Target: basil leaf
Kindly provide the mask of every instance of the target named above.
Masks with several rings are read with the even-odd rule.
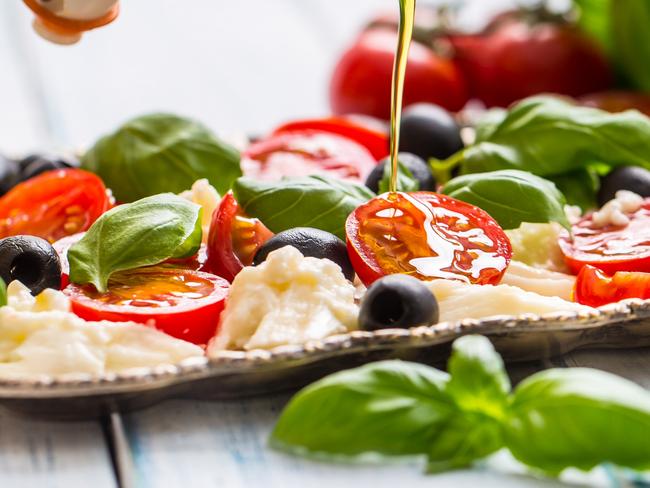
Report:
[[[334,374],[307,387],[293,398],[283,412],[272,434],[271,443],[273,447],[300,454],[341,455],[352,456],[370,452],[392,455],[407,455],[424,454],[430,451],[433,438],[454,411],[453,400],[443,391],[449,375],[433,368],[418,364],[398,361],[383,361]]]
[[[475,136],[474,143],[478,143],[488,139],[492,134],[496,130],[506,117],[508,113],[506,109],[500,108],[492,108],[484,113],[477,122],[475,126]]]
[[[580,368],[546,370],[536,374],[521,383],[515,391],[506,430],[506,444],[514,456],[522,462],[551,473],[557,473],[567,467],[577,467],[584,470],[588,470],[605,461],[640,470],[650,468],[650,392],[631,382],[611,374],[596,370]]]
[[[4,306],[8,304],[7,295],[7,290],[6,285],[3,279],[1,277],[0,280],[0,306]]]
[[[624,76],[634,87],[643,91],[650,91],[650,71],[647,64],[650,60],[650,34],[647,29],[650,24],[650,2],[646,0],[618,0],[612,3],[609,12],[612,29],[613,47],[613,58],[617,63]]]
[[[276,233],[295,227],[311,227],[330,232],[345,240],[345,222],[348,216],[355,208],[371,199],[375,195],[363,185],[344,181],[329,177],[315,175],[310,177],[277,181],[260,181],[245,177],[239,178],[233,186],[234,196],[246,214],[258,218],[272,231]]]
[[[99,175],[113,192],[118,201],[131,202],[147,196],[168,192],[178,193],[189,188],[198,179],[205,178],[222,194],[229,190],[234,180],[242,174],[239,164],[239,153],[232,147],[215,137],[209,129],[195,121],[168,114],[151,114],[132,119],[112,134],[103,137],[82,157],[82,167]]]
[[[476,173],[508,169],[516,169],[530,172],[543,177],[560,175],[587,167],[594,163],[602,163],[614,166],[632,165],[650,169],[650,119],[635,110],[612,114],[592,108],[574,106],[560,99],[539,96],[526,99],[514,106],[503,120],[480,142],[450,157],[449,161],[459,163],[462,174]]]
[[[535,223],[557,222],[567,228],[571,228],[564,210],[565,199],[552,182],[523,171],[511,170],[498,171],[461,176],[453,179],[444,186],[441,191],[445,194],[457,199],[477,206],[489,213],[505,230],[518,228],[524,222]]]
[[[202,234],[201,225],[201,207],[173,194],[162,194],[145,198],[132,203],[118,206],[105,213],[93,224],[80,241],[71,247],[68,252],[68,259],[70,267],[70,281],[78,284],[91,283],[101,292],[106,291],[109,278],[113,272],[157,264],[170,258],[181,258],[190,256],[196,253],[200,247]]]
[[[611,32],[610,11],[613,5],[611,0],[574,0],[574,4],[578,7],[579,11],[578,22],[579,27],[599,43],[604,50],[610,51],[612,46]]]
[[[567,204],[579,206],[585,212],[597,207],[597,193],[600,187],[600,179],[597,171],[592,168],[584,168],[573,172],[548,178],[557,186],[555,187],[565,196]]]
[[[420,187],[419,182],[413,175],[409,168],[407,167],[399,161],[398,162],[397,191],[408,192],[418,191]],[[390,163],[386,163],[386,165],[383,176],[378,185],[380,195],[381,194],[390,191],[390,173],[389,169]]]

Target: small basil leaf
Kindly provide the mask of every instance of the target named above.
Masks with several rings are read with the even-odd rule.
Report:
[[[7,290],[6,285],[3,279],[1,277],[0,280],[0,306],[4,306],[8,304],[7,295]]]
[[[631,382],[611,374],[596,370],[581,368],[547,370],[531,376],[516,388],[505,432],[506,444],[514,456],[523,463],[553,473],[558,473],[565,468],[572,467],[588,470],[601,463],[608,462],[627,467],[642,470],[650,468],[650,392]]]
[[[324,176],[311,176],[306,178],[288,179],[273,182],[260,181],[245,177],[237,179],[233,187],[234,196],[246,214],[258,218],[272,231],[276,233],[296,227],[312,227],[330,232],[345,240],[345,222],[348,216],[354,209],[374,196],[372,192],[362,185]]]
[[[273,447],[301,454],[338,455],[353,456],[371,452],[389,455],[406,455],[425,454],[431,451],[432,440],[454,411],[453,400],[443,391],[449,375],[436,369],[419,364],[397,361],[383,361],[334,374],[307,387],[293,398],[283,412],[272,434],[271,443]]]
[[[459,338],[453,344],[451,357],[448,364],[448,368],[451,378],[447,386],[447,390],[462,410],[470,412],[478,412],[499,419],[504,417],[511,386],[502,358],[495,350],[490,341],[485,336],[472,335]]]
[[[406,192],[413,192],[419,190],[420,185],[418,180],[414,178],[412,172],[405,165],[398,161],[397,191]],[[387,163],[383,176],[379,183],[379,194],[390,191],[390,174],[389,167],[390,163]]]
[[[453,179],[443,187],[442,192],[454,198],[477,206],[489,213],[504,229],[516,229],[524,222],[535,223],[557,222],[565,227],[571,228],[564,210],[566,202],[564,197],[551,182],[524,171],[510,170],[497,171],[461,176]]]
[[[589,210],[594,209],[597,205],[596,195],[600,186],[600,179],[596,170],[592,168],[584,168],[573,172],[548,178],[556,185],[556,186],[561,193],[565,196],[567,204],[579,206],[585,212]]]
[[[145,198],[135,202],[118,206],[105,213],[93,224],[80,241],[71,247],[68,252],[71,281],[78,284],[91,283],[102,293],[106,290],[109,277],[115,272],[159,263],[170,258],[181,258],[191,256],[197,252],[201,243],[201,207],[175,195],[168,193]]]
[[[99,175],[112,190],[117,200],[123,202],[131,202],[147,196],[168,192],[178,193],[191,187],[196,180],[205,178],[222,194],[228,191],[235,179],[242,175],[239,163],[240,158],[237,150],[220,140],[202,124],[192,120],[168,114],[151,114],[132,119],[115,132],[100,139],[82,158],[82,167]]]
[[[504,108],[494,108],[485,112],[476,123],[475,130],[475,136],[474,143],[478,143],[488,139],[492,134],[496,130],[506,117],[508,113]]]

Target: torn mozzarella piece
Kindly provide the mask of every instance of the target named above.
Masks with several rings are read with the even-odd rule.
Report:
[[[643,204],[644,198],[633,192],[625,190],[620,190],[615,193],[615,198],[606,203],[601,209],[592,214],[592,218],[593,226],[598,227],[604,227],[609,225],[620,226],[626,226],[630,221],[628,215],[639,210]]]
[[[523,290],[532,292],[546,296],[556,296],[566,300],[571,301],[576,278],[571,275],[547,270],[530,266],[518,261],[512,261],[502,279],[501,284],[515,286]]]
[[[563,272],[567,270],[563,254],[558,244],[558,238],[563,229],[558,223],[523,223],[519,228],[506,231],[511,243],[513,252],[512,259],[517,260],[530,266],[537,267],[559,272]]]
[[[219,332],[208,347],[208,355],[224,349],[244,349],[267,348],[287,344],[298,344],[323,338],[333,334],[345,332],[356,327],[358,315],[358,308],[354,301],[355,286],[345,279],[339,266],[330,260],[305,257],[295,248],[287,246],[269,254],[266,261],[257,267],[246,267],[235,277],[222,315]]]
[[[593,309],[556,297],[543,296],[536,293],[525,291],[517,287],[508,285],[478,285],[468,284],[458,281],[441,279],[428,282],[427,285],[437,298],[440,311],[440,321],[456,321],[468,318],[477,319],[494,316],[500,316],[504,315],[515,316],[526,314],[543,314],[562,311],[587,311]]]
[[[148,367],[176,363],[189,357],[202,356],[204,352],[199,346],[171,337],[153,328],[131,322],[118,323],[105,321],[97,322],[88,322],[71,313],[69,299],[59,291],[47,289],[37,297],[31,296],[28,289],[15,280],[8,287],[8,305],[0,308],[0,376],[54,375],[59,376],[74,373],[100,374],[121,371],[138,367]]]
[[[200,179],[193,183],[191,189],[182,192],[179,196],[196,204],[202,207],[202,220],[203,242],[207,241],[212,215],[218,206],[220,201],[220,197],[216,189],[209,183],[207,179]]]

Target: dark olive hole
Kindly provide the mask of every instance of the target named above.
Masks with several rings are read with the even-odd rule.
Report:
[[[21,281],[25,286],[30,287],[38,283],[40,276],[40,269],[41,263],[39,258],[35,253],[25,252],[18,256],[12,261],[10,271],[12,279]]]
[[[379,292],[375,297],[372,309],[372,317],[375,322],[380,323],[390,324],[399,322],[405,312],[402,300],[400,294],[392,290],[387,290]]]

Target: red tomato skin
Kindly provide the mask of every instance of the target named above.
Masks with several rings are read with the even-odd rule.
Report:
[[[343,55],[335,68],[330,84],[330,107],[335,114],[364,114],[386,120],[390,117],[391,86],[393,63],[397,41],[397,34],[394,30],[385,28],[375,28],[363,32],[356,41]],[[403,104],[405,107],[415,103],[424,102],[437,104],[451,111],[459,111],[469,99],[463,75],[454,61],[437,55],[434,51],[423,44],[413,41],[409,52]]]
[[[524,22],[508,21],[487,32],[476,35],[451,35],[450,39],[455,51],[455,56],[467,81],[471,97],[479,99],[488,107],[497,106],[505,107],[518,100],[538,93],[554,93],[576,97],[589,93],[608,89],[613,83],[613,75],[605,56],[595,44],[576,29],[547,23],[530,26]]]
[[[632,109],[635,109],[650,117],[650,95],[637,92],[613,90],[587,94],[579,98],[578,101],[581,105],[597,108],[613,113],[617,113]]]
[[[586,265],[581,270],[577,278],[574,293],[575,302],[588,306],[597,307],[627,299],[633,298],[646,299],[650,298],[650,273],[640,272],[617,272],[610,276],[594,266]]]
[[[329,118],[301,120],[287,123],[274,130],[273,134],[278,134],[288,132],[311,130],[315,130],[334,133],[348,138],[364,146],[378,162],[389,154],[389,139],[388,132],[364,125],[345,117],[327,117]]]

